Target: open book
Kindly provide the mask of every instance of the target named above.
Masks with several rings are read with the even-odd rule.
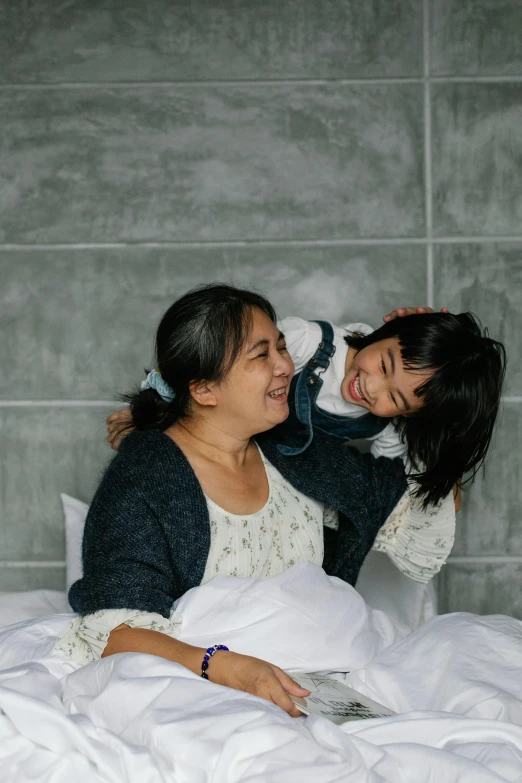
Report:
[[[310,691],[310,696],[303,698],[291,696],[294,703],[304,715],[320,715],[339,725],[347,721],[394,716],[395,712],[358,692],[348,686],[329,677],[314,673],[308,673],[304,674],[288,672],[290,676],[304,688]]]

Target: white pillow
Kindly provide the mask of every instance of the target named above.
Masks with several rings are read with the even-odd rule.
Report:
[[[71,611],[65,594],[61,591],[42,589],[0,593],[0,628],[30,620],[41,618],[51,615],[68,613]],[[25,640],[29,644],[29,634],[26,633]]]
[[[437,614],[436,590],[432,579],[428,584],[418,583],[401,573],[386,554],[371,550],[363,564],[356,586],[357,590],[372,608],[382,610],[393,620],[414,629],[431,617]],[[73,583],[82,576],[81,551],[84,525],[89,505],[65,494],[60,494],[65,518],[66,550],[66,581],[68,590]]]
[[[74,582],[82,577],[82,563],[81,558],[82,542],[84,526],[89,506],[85,503],[79,500],[62,493],[61,498],[65,520],[66,556],[66,589],[68,590]]]

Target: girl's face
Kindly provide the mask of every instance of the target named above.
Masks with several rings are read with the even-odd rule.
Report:
[[[252,329],[240,354],[234,363],[226,379],[213,390],[221,418],[240,436],[249,436],[268,430],[284,421],[289,416],[288,397],[291,382],[294,372],[294,365],[286,347],[284,336],[266,314],[257,308],[253,308],[253,316]]]
[[[360,406],[380,417],[394,417],[400,415],[407,415],[419,410],[422,406],[422,400],[414,394],[414,390],[430,377],[432,373],[425,371],[404,370],[398,338],[390,338],[371,344],[351,357],[352,351],[348,351],[346,373],[341,386],[341,393],[346,402]]]

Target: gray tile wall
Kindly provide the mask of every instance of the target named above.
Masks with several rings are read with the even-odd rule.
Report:
[[[63,586],[64,537],[59,492],[88,500],[110,454],[104,442],[104,419],[118,393],[135,383],[151,359],[154,327],[162,311],[177,296],[198,282],[221,278],[262,289],[282,313],[377,322],[395,305],[415,303],[474,310],[508,348],[511,358],[502,417],[485,474],[466,495],[453,555],[440,580],[443,609],[522,614],[518,587],[522,565],[522,526],[519,446],[522,427],[522,375],[517,363],[522,321],[522,193],[519,182],[522,157],[522,7],[519,0],[392,0],[382,3],[353,0],[265,0],[104,1],[0,0],[0,330],[0,522],[0,591]]]

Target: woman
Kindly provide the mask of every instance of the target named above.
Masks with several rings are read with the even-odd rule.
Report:
[[[275,575],[297,563],[309,561],[322,565],[327,572],[353,584],[379,529],[408,492],[402,461],[362,455],[320,431],[304,455],[284,457],[277,445],[295,446],[300,436],[296,422],[285,423],[290,413],[287,398],[294,369],[270,303],[258,294],[224,285],[211,285],[193,290],[174,303],[161,320],[156,339],[157,371],[149,374],[148,385],[129,399],[136,431],[127,436],[106,472],[90,507],[83,542],[83,578],[73,585],[68,596],[72,607],[81,615],[61,636],[56,646],[83,661],[130,650],[162,656],[218,683],[270,699],[294,716],[299,714],[288,695],[302,696],[306,693],[281,670],[263,661],[222,649],[198,649],[175,639],[181,618],[171,611],[173,602],[189,589],[220,573],[261,578]],[[340,509],[337,528],[323,528],[325,506]]]

